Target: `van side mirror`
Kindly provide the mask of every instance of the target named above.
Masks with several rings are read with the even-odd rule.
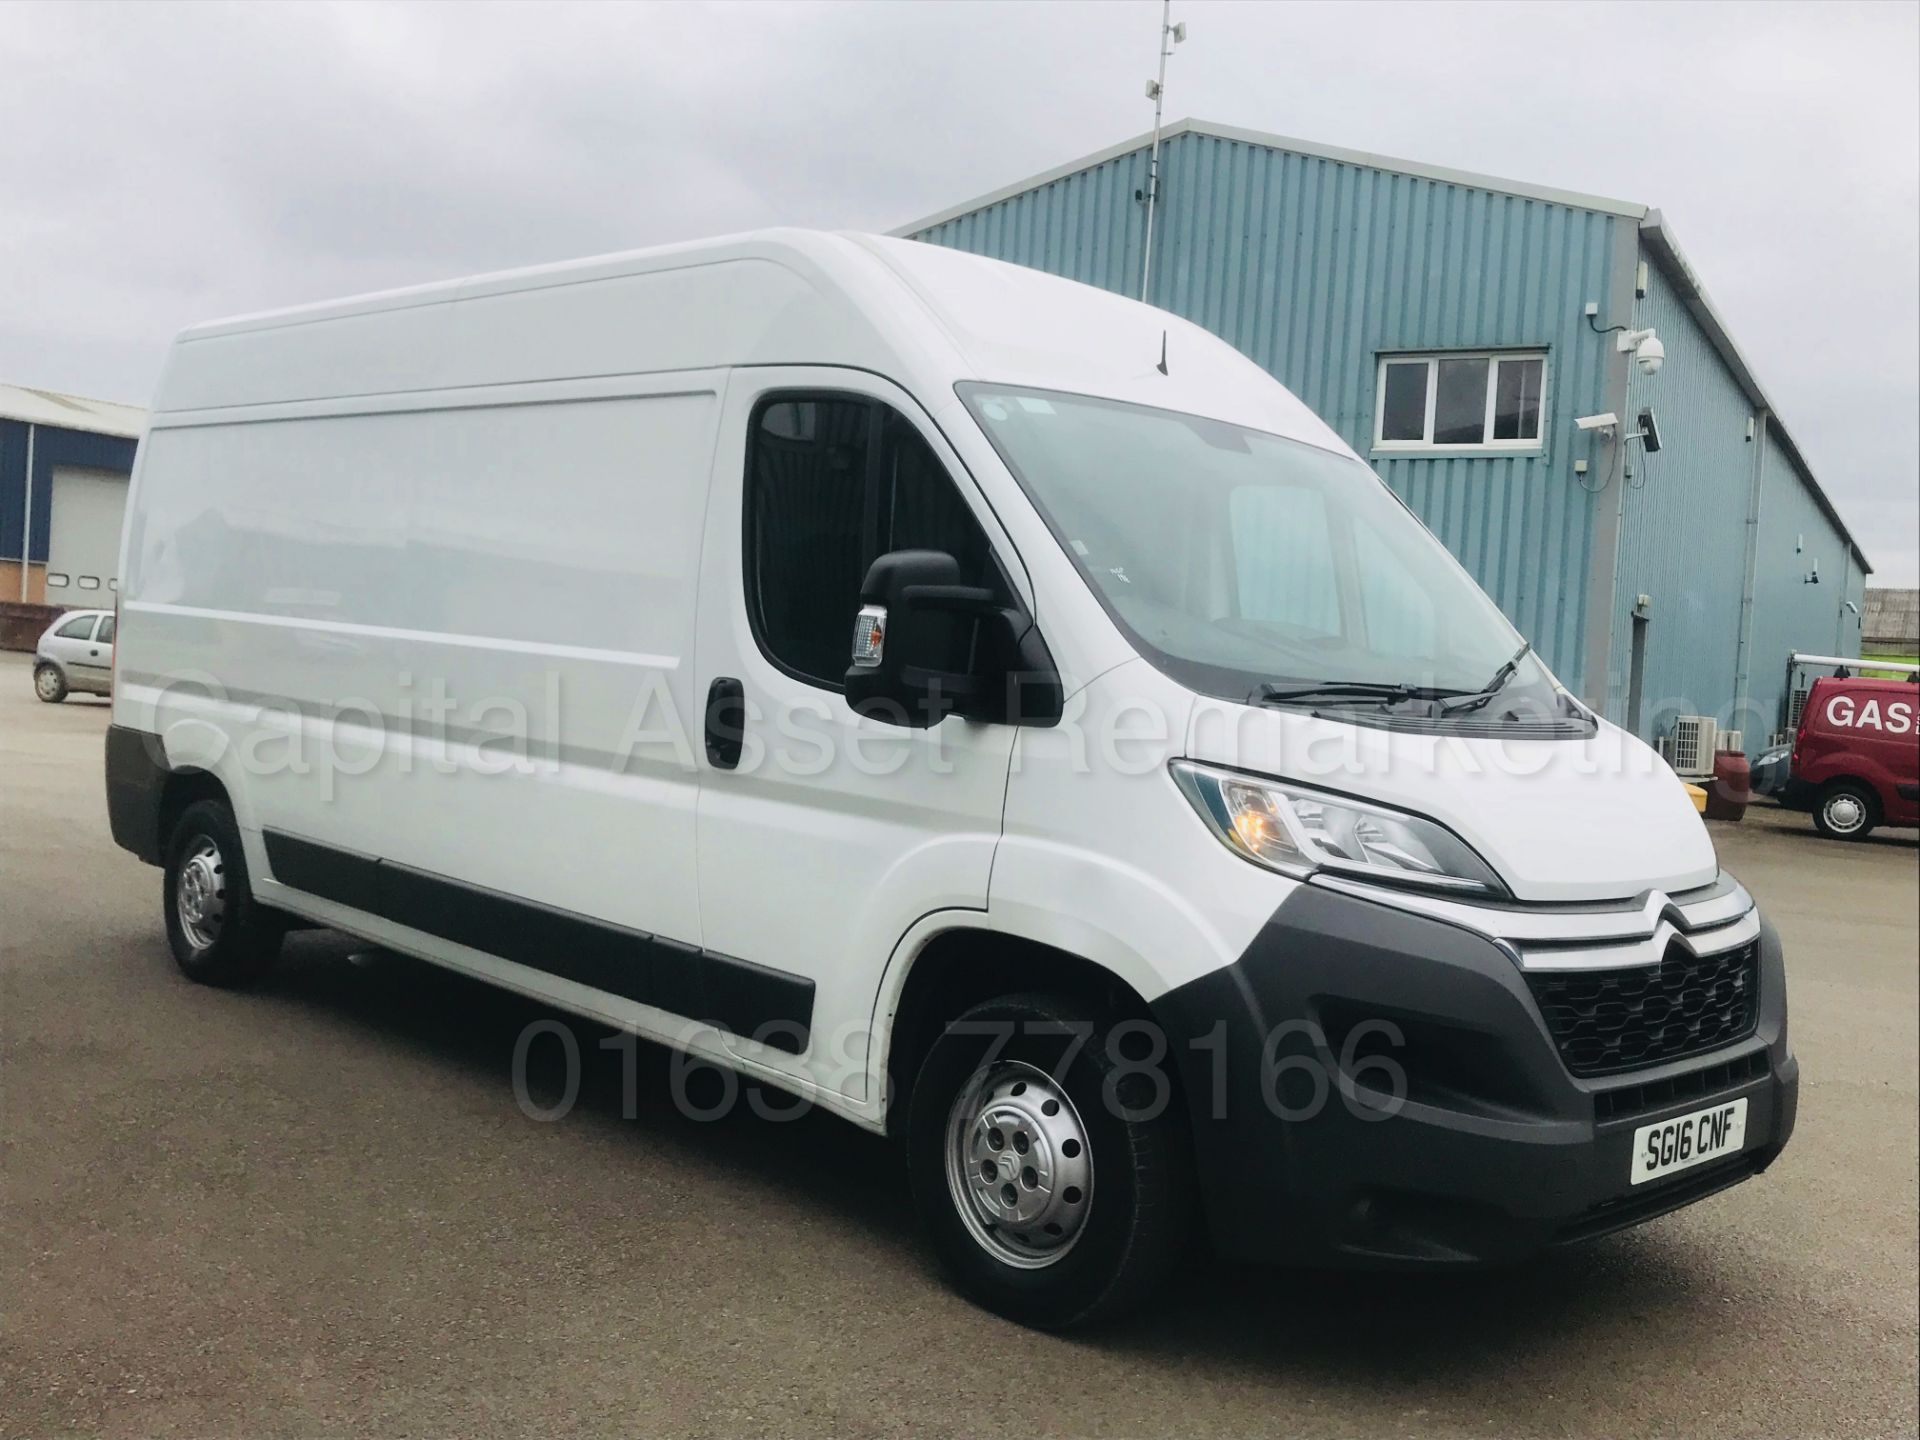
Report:
[[[914,728],[930,728],[949,714],[994,723],[1050,725],[1059,721],[1063,705],[1061,682],[1051,657],[1030,618],[1021,610],[1002,605],[992,590],[962,583],[960,567],[952,555],[934,550],[896,550],[876,558],[863,581],[845,687],[848,703],[861,716]]]

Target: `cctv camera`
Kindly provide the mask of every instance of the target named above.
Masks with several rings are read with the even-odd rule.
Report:
[[[1582,430],[1611,429],[1619,424],[1617,415],[1610,411],[1576,418],[1576,427]]]
[[[1664,346],[1651,327],[1644,329],[1631,329],[1622,331],[1617,337],[1617,348],[1620,353],[1632,353],[1638,361],[1642,372],[1648,375],[1656,373],[1664,361]]]

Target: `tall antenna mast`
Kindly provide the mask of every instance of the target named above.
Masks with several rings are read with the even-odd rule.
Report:
[[[1163,0],[1163,13],[1160,34],[1158,77],[1147,85],[1146,94],[1155,104],[1149,175],[1146,197],[1146,226],[1141,285],[1141,301],[1146,302],[1150,280],[1154,224],[1158,188],[1158,166],[1166,69],[1174,45],[1184,42],[1187,37],[1186,23],[1174,24],[1171,20],[1171,0]]]

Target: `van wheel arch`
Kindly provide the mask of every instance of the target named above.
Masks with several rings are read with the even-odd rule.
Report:
[[[1039,992],[1085,999],[1113,1018],[1152,1019],[1148,1004],[1127,982],[1103,966],[1067,951],[1010,934],[965,927],[942,932],[929,941],[914,959],[890,1022],[887,1056],[887,1134],[903,1135],[910,1110],[911,1088],[925,1056],[946,1025],[978,1004],[1006,995]]]
[[[161,790],[155,816],[155,854],[163,853],[181,817],[190,805],[202,800],[215,801],[233,809],[231,798],[225,786],[212,771],[196,768],[183,768],[170,772]]]

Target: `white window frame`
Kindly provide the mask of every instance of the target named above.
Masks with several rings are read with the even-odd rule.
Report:
[[[1551,373],[1548,354],[1542,347],[1492,350],[1446,350],[1426,352],[1383,352],[1378,356],[1373,453],[1385,455],[1427,454],[1453,456],[1534,454],[1544,451],[1548,422],[1548,398]],[[1486,395],[1481,441],[1438,445],[1429,438],[1414,440],[1388,440],[1383,437],[1387,370],[1390,365],[1423,363],[1427,365],[1426,404],[1423,430],[1426,437],[1433,436],[1437,394],[1437,366],[1441,360],[1488,360]],[[1540,433],[1534,438],[1503,440],[1491,438],[1498,390],[1498,369],[1502,362],[1538,360],[1541,364]]]

